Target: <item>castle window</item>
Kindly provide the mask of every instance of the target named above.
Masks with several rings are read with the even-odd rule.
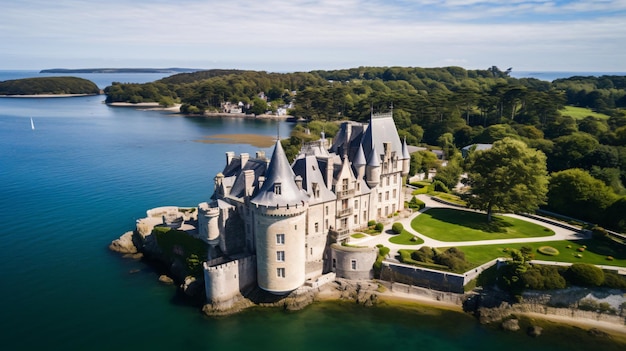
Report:
[[[284,278],[285,276],[285,268],[277,268],[277,277]]]
[[[358,224],[358,215],[354,215],[354,224]]]
[[[285,234],[276,234],[276,244],[281,245],[283,245],[285,242]]]
[[[357,264],[356,260],[351,260],[351,268],[352,270],[356,270],[357,268]]]
[[[363,221],[365,222],[367,219],[367,211],[363,211]]]
[[[382,202],[382,193],[379,193],[378,196],[378,201],[381,202]]]
[[[388,187],[390,183],[389,178],[391,177],[388,177],[390,176],[386,177],[386,184]]]
[[[354,208],[357,209],[358,207],[358,200],[355,200],[354,203]]]
[[[277,261],[282,262],[286,261],[285,260],[285,251],[278,251],[276,252],[277,256]]]
[[[385,194],[385,200],[389,200],[389,191],[386,191]]]
[[[281,183],[275,183],[274,186],[274,191],[276,195],[281,195],[282,191]]]
[[[314,225],[315,229],[315,232],[319,232],[319,223],[317,222],[316,221]]]
[[[325,228],[328,229],[329,229],[329,222],[327,218],[325,221]]]
[[[329,213],[329,206],[325,206],[325,212],[327,216]]]
[[[398,178],[396,173],[393,177],[393,184],[397,184],[397,178]]]
[[[333,258],[332,261],[332,268],[335,269],[336,267],[336,258]]]
[[[342,191],[347,191],[348,189],[348,179],[342,179]]]
[[[310,255],[313,255],[313,249],[311,246],[310,251]]]
[[[389,207],[387,206],[385,206],[385,216],[388,216],[389,214]]]
[[[393,196],[392,194],[394,200],[396,198],[397,190],[396,189],[393,189]]]

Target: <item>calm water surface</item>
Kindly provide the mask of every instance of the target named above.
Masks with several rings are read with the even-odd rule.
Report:
[[[274,136],[279,128],[281,135],[288,135],[292,125],[284,122],[195,118],[123,108],[110,108],[103,104],[103,96],[48,99],[0,99],[0,242],[0,338],[3,350],[251,350],[349,350],[412,349],[443,350],[584,350],[592,346],[619,350],[619,345],[599,343],[582,331],[570,328],[555,329],[536,339],[481,326],[465,314],[406,308],[363,308],[350,304],[325,303],[313,305],[301,312],[287,313],[276,310],[253,310],[227,318],[205,318],[196,307],[187,306],[176,297],[175,288],[157,283],[158,274],[139,262],[122,258],[106,249],[111,240],[134,227],[135,220],[144,216],[147,209],[163,205],[195,206],[211,196],[213,176],[223,167],[226,151],[254,153],[258,148],[243,144],[207,144],[194,141],[213,134],[250,133]],[[31,130],[31,116],[36,128]]]

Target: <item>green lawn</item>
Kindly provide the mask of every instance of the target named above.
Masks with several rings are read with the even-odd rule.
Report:
[[[583,263],[626,267],[626,247],[618,244],[611,244],[596,240],[579,240],[577,241],[559,241],[528,243],[497,245],[488,245],[459,247],[465,254],[466,260],[471,263],[472,267],[478,266],[498,257],[510,257],[504,249],[519,249],[523,246],[527,246],[532,248],[534,253],[534,259],[548,261],[553,261],[575,263]],[[541,246],[550,246],[555,248],[561,253],[556,256],[550,256],[541,254],[536,250]],[[584,245],[587,247],[583,253],[576,250]],[[614,260],[607,260],[607,256],[613,256]],[[577,254],[582,254],[581,258],[576,257]],[[440,248],[442,251],[446,248]]]
[[[571,106],[565,106],[561,111],[560,109],[561,115],[565,116],[569,116],[577,120],[583,119],[588,116],[590,116],[601,119],[607,119],[610,117],[604,114],[598,113],[588,108],[577,107]]]
[[[360,233],[355,233],[350,236],[353,238],[363,238],[367,236],[366,234]]]
[[[424,243],[424,240],[412,234],[405,230],[404,230],[399,234],[395,235],[389,239],[389,242],[396,244],[405,245],[418,245]]]
[[[493,216],[492,222],[488,224],[485,214],[474,212],[461,210],[442,208],[434,208],[428,210],[415,218],[411,223],[412,228],[416,231],[431,238],[441,241],[451,242],[458,241],[469,241],[518,238],[541,237],[554,235],[553,231],[540,225],[517,219],[504,216]]]

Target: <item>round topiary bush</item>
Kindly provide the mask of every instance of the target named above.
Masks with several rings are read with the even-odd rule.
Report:
[[[381,232],[383,230],[384,226],[384,224],[380,222],[376,223],[376,224],[374,228],[376,231]]]
[[[556,248],[549,246],[542,246],[537,249],[537,251],[540,253],[549,256],[556,256],[560,254],[560,253]]]
[[[392,226],[392,231],[396,234],[400,234],[403,230],[404,229],[402,223],[398,222],[395,222]]]

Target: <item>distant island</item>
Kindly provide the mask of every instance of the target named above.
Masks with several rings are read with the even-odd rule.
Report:
[[[95,68],[73,69],[53,68],[55,69],[45,69],[40,71],[39,73],[97,73],[185,73],[198,71],[200,69],[182,68]]]
[[[0,95],[16,97],[37,96],[37,97],[52,96],[56,97],[61,96],[90,95],[95,95],[100,94],[100,90],[94,82],[86,79],[75,77],[37,77],[3,81],[0,82]]]

